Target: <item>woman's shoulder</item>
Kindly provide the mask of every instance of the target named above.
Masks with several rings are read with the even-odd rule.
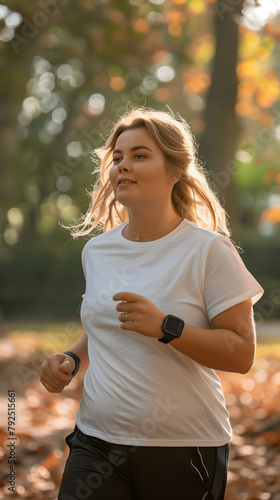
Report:
[[[127,223],[124,223],[118,226],[117,226],[112,229],[105,232],[100,233],[94,236],[86,242],[83,248],[83,252],[84,251],[88,248],[90,248],[101,245],[106,242],[107,245],[112,239],[112,242],[126,224]]]
[[[185,220],[186,224],[185,226],[185,230],[193,239],[201,242],[205,244],[210,244],[214,241],[227,241],[231,242],[229,238],[208,228],[199,226],[195,223],[187,220]]]
[[[216,232],[208,228],[204,228],[199,226],[194,222],[186,221],[187,223],[184,228],[185,232],[185,238],[188,235],[194,253],[199,254],[205,258],[209,255],[215,255],[215,259],[219,259],[219,255],[226,253],[230,255],[231,254],[239,255],[240,248],[236,246],[232,240],[227,236]]]

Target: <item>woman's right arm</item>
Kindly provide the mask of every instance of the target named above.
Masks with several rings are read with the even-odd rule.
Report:
[[[43,363],[41,369],[41,375],[40,380],[43,386],[50,392],[59,393],[70,383],[73,378],[71,374],[75,367],[75,360],[70,356],[63,353],[55,353],[48,356],[48,357]],[[70,348],[67,350],[71,351],[79,357],[81,361],[80,370],[86,370],[89,364],[88,353],[88,340],[87,335],[85,332],[80,339]]]

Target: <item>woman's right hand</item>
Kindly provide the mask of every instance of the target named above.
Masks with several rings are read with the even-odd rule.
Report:
[[[40,381],[45,388],[50,392],[59,393],[71,382],[72,378],[71,374],[75,367],[75,362],[73,358],[63,353],[55,353],[50,355],[43,363],[41,367],[41,372]]]

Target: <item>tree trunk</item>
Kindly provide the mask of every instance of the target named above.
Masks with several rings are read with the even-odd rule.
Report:
[[[242,2],[235,8],[229,5],[232,1],[227,2],[218,0],[215,5],[216,15],[216,51],[213,64],[211,84],[209,90],[204,118],[205,122],[205,131],[201,139],[199,151],[200,157],[206,168],[217,192],[226,209],[231,212],[230,208],[233,196],[234,178],[236,174],[235,155],[235,149],[239,128],[235,108],[238,81],[236,71],[238,44],[238,24],[236,20],[242,9]]]

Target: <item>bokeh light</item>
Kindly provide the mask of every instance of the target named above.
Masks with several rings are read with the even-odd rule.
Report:
[[[66,192],[70,190],[72,186],[72,182],[69,176],[61,176],[57,179],[56,184],[56,186],[58,190],[62,192]]]
[[[87,107],[89,114],[94,115],[98,115],[102,114],[105,108],[105,98],[102,94],[98,93],[96,93],[91,95],[88,101],[87,106]]]
[[[156,71],[156,75],[159,80],[163,82],[169,82],[174,79],[175,75],[175,71],[174,70],[171,66],[165,65],[161,66],[159,66]]]
[[[17,207],[12,207],[14,208],[9,209],[7,213],[7,217],[9,224],[15,228],[21,228],[23,224],[24,220],[23,213],[21,209]]]
[[[77,158],[81,156],[82,156],[83,152],[82,146],[81,146],[80,142],[76,141],[71,141],[67,146],[67,153],[70,157]]]

